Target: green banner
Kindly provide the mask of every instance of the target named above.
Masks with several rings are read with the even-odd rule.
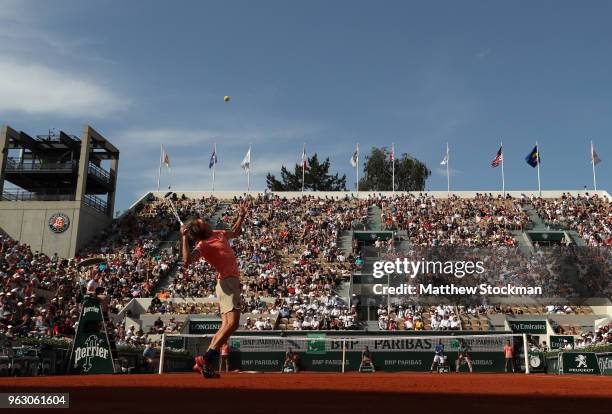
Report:
[[[184,349],[185,347],[185,337],[177,336],[166,336],[165,341],[165,346],[166,348],[177,349]]]
[[[342,372],[343,348],[346,356],[344,363],[346,371],[357,371],[361,362],[362,351],[368,346],[377,371],[429,371],[433,362],[435,345],[440,341],[444,344],[447,358],[447,365],[454,370],[461,339],[454,337],[429,336],[417,337],[369,337],[365,336],[345,338],[331,336],[324,333],[313,333],[303,337],[265,337],[234,336],[230,341],[233,351],[231,359],[233,369],[261,371],[281,371],[286,351],[290,348],[298,357],[298,366],[300,370]],[[509,336],[498,335],[463,337],[469,351],[475,372],[503,372],[504,366],[503,347]],[[462,371],[467,370],[467,366],[461,366]]]
[[[70,372],[74,374],[93,374],[114,373],[114,365],[103,316],[99,301],[95,298],[87,297],[83,304],[76,334],[73,343],[70,361]]]
[[[572,350],[574,346],[574,337],[570,335],[550,335],[550,350],[561,349],[566,349],[570,345]]]
[[[598,360],[595,353],[591,352],[562,352],[562,369],[564,374],[592,374],[599,375],[600,372]]]
[[[522,334],[522,333],[531,334],[546,334],[547,330],[547,324],[545,320],[508,320],[509,327],[512,332]]]
[[[612,353],[604,353],[602,354],[597,354],[598,363],[600,371],[602,375],[612,375]]]
[[[244,352],[256,352],[285,351],[290,347],[296,352],[305,352],[311,354],[322,354],[332,352],[341,352],[344,344],[347,351],[361,352],[367,345],[372,352],[416,352],[433,353],[436,344],[441,341],[447,351],[456,351],[459,346],[459,339],[451,336],[396,337],[391,336],[370,338],[366,336],[346,338],[327,337],[325,333],[310,334],[306,337],[267,337],[233,336],[231,342],[233,347]],[[483,335],[464,338],[472,352],[496,352],[503,353],[503,348],[508,336]]]
[[[372,352],[372,361],[377,371],[395,372],[400,371],[429,371],[433,361],[434,353],[412,352]],[[285,356],[285,352],[242,352],[238,351],[231,357],[233,369],[261,371],[281,371]],[[314,354],[306,351],[304,352],[295,352],[298,356],[298,366],[300,371],[338,372],[342,371],[342,352],[327,352],[323,354]],[[503,352],[476,352],[471,354],[474,372],[503,372],[505,362]],[[345,371],[358,371],[361,360],[361,352],[346,351]],[[447,365],[454,371],[457,358],[457,352],[447,352]],[[462,365],[461,371],[467,371],[467,365]]]
[[[387,231],[381,231],[377,232],[373,231],[354,231],[354,239],[361,241],[374,241],[379,238],[384,241],[388,240],[393,237],[393,232]]]
[[[220,328],[221,324],[221,320],[189,320],[189,334],[207,334],[216,333],[219,328]]]

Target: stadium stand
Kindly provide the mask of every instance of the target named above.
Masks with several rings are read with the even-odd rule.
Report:
[[[518,263],[525,269],[523,273],[509,272],[500,267],[498,278],[515,283],[546,283],[557,270],[546,267],[546,255],[554,255],[558,251],[539,249],[534,242],[527,251],[521,247],[522,239],[541,219],[552,229],[563,228],[575,231],[589,246],[610,246],[612,209],[608,198],[600,195],[572,195],[565,193],[558,198],[546,199],[479,194],[469,198],[455,196],[443,198],[425,194],[373,194],[365,198],[320,196],[290,197],[268,194],[252,196],[252,207],[243,235],[232,243],[238,255],[242,277],[244,302],[241,330],[327,330],[364,328],[386,330],[451,330],[474,331],[504,330],[506,318],[545,318],[556,332],[574,334],[581,341],[610,341],[606,329],[593,330],[593,321],[605,314],[600,308],[560,303],[529,303],[516,298],[495,304],[448,305],[403,303],[376,304],[372,313],[352,295],[359,287],[352,275],[368,273],[367,245],[392,257],[398,247],[460,246],[501,248],[502,256],[489,257],[490,265],[503,261]],[[214,295],[215,273],[206,262],[201,261],[183,270],[178,253],[178,224],[162,194],[150,194],[116,220],[73,259],[45,256],[2,235],[1,242],[0,330],[8,335],[66,336],[74,334],[80,286],[95,285],[106,298],[114,335],[118,344],[141,344],[158,337],[162,332],[185,332],[189,318],[195,316],[218,317]],[[241,195],[216,198],[209,194],[171,194],[183,219],[196,215],[205,217],[218,228],[226,228],[232,223]],[[589,279],[590,288],[609,298],[612,294],[609,280],[610,258],[608,253],[600,279]],[[392,231],[393,237],[385,243],[372,239],[370,243],[356,242],[355,233],[363,231]],[[577,293],[572,281],[556,284],[549,284],[548,288],[569,298]],[[586,273],[593,258],[586,253],[577,253],[577,279]],[[93,256],[103,256],[107,262],[95,268],[77,269],[79,260]]]
[[[576,230],[589,246],[612,246],[612,216],[610,212],[610,200],[596,194],[590,195],[579,195],[573,196],[568,193],[564,193],[559,199],[550,199],[534,198],[532,202],[538,213],[550,227],[555,228]]]

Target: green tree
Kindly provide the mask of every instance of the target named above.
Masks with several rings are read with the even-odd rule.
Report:
[[[329,157],[324,162],[320,162],[316,153],[307,159],[307,165],[304,176],[304,186],[305,190],[320,191],[342,191],[346,190],[346,175],[339,176],[339,174],[332,175],[329,173],[330,163]],[[268,188],[273,191],[301,191],[302,187],[302,164],[295,164],[294,172],[289,171],[283,164],[281,171],[281,180],[279,180],[269,172],[266,178]]]
[[[359,182],[359,189],[365,191],[392,191],[392,169],[393,165],[390,158],[391,152],[385,147],[379,148],[373,147],[370,153],[365,157],[364,170],[364,175]],[[431,174],[431,172],[424,163],[404,152],[399,158],[396,153],[395,162],[395,191],[423,191],[425,188],[425,181]]]

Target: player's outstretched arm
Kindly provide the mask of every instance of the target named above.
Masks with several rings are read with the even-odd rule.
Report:
[[[226,238],[234,238],[239,236],[242,232],[242,224],[247,213],[248,212],[249,204],[247,200],[243,200],[240,204],[239,208],[240,212],[238,218],[232,227],[231,231],[226,232]]]

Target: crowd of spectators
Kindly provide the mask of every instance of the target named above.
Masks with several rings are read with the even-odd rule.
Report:
[[[0,331],[12,336],[36,335],[43,336],[70,336],[74,334],[79,314],[78,304],[86,290],[105,298],[103,302],[105,311],[117,314],[131,298],[150,297],[161,280],[169,274],[178,257],[173,249],[161,249],[158,244],[160,240],[165,240],[171,231],[176,230],[176,221],[173,217],[168,203],[161,199],[152,198],[116,220],[73,259],[64,259],[55,254],[50,257],[44,254],[32,251],[28,245],[19,243],[4,235],[0,235]],[[83,259],[96,256],[107,260],[98,265],[79,268],[78,264]],[[193,201],[177,200],[177,204],[201,205],[209,200]]]
[[[431,307],[409,304],[401,304],[399,305],[393,305],[388,308],[382,305],[380,305],[377,311],[378,319],[378,328],[381,330],[413,330],[417,331],[424,330],[462,330],[461,322],[454,306],[446,305],[429,306]]]
[[[250,329],[259,329],[263,326],[291,330],[356,329],[360,319],[357,308],[344,302],[337,294],[341,283],[349,281],[355,267],[363,267],[363,258],[343,252],[337,242],[342,231],[365,228],[369,206],[381,206],[381,218],[384,229],[403,230],[415,259],[423,258],[422,248],[454,246],[479,249],[477,258],[484,261],[488,274],[482,279],[494,285],[508,284],[542,286],[550,293],[570,299],[578,294],[571,280],[556,277],[563,272],[563,262],[550,259],[561,250],[538,250],[532,255],[523,255],[515,245],[511,230],[524,230],[530,226],[530,220],[517,199],[482,194],[470,199],[453,196],[448,199],[437,199],[427,195],[374,196],[361,201],[348,196],[337,198],[308,195],[291,199],[268,194],[253,197],[243,232],[232,244],[238,258],[243,290],[243,312],[252,314]],[[216,273],[206,261],[196,262],[183,272],[175,270],[179,260],[177,245],[159,245],[179,228],[168,201],[153,197],[116,220],[73,259],[46,256],[4,236],[0,236],[0,331],[13,335],[48,335],[69,336],[74,334],[81,288],[92,285],[96,293],[107,298],[107,310],[116,314],[133,298],[152,297],[164,279],[171,277],[163,298],[215,298]],[[611,246],[611,212],[609,200],[596,195],[572,196],[565,194],[557,201],[534,198],[530,201],[550,227],[567,227],[575,230],[592,246]],[[484,314],[509,310],[484,305],[456,309],[449,307],[427,309],[412,305],[398,305],[378,315],[380,329],[460,329],[460,314]],[[578,251],[575,261],[581,281],[594,291],[612,295],[609,277],[612,262],[610,255],[593,257]],[[193,199],[173,194],[172,198],[182,219],[195,215],[209,218],[219,211],[219,200],[213,197]],[[204,304],[158,300],[154,301],[148,312],[164,314],[203,314],[216,312],[216,308]],[[117,327],[117,338],[134,344],[145,339],[148,334]],[[237,214],[238,198],[229,201],[219,224],[229,228]],[[79,260],[94,256],[106,259],[102,264],[81,269],[77,267]],[[398,254],[391,238],[389,243],[377,242],[388,258]],[[551,313],[572,313],[556,307]]]
[[[582,333],[579,337],[575,339],[574,346],[577,349],[583,348],[591,346],[606,345],[612,344],[612,323],[601,327],[591,332]]]
[[[612,246],[612,204],[607,197],[594,194],[589,194],[573,196],[567,192],[558,199],[533,198],[531,201],[541,218],[552,228],[566,228],[574,230],[584,239],[589,246]]]
[[[390,197],[381,197],[375,202],[382,208],[381,219],[385,229],[394,230],[406,230],[411,244],[419,246],[440,246],[444,245],[463,246],[514,246],[514,239],[509,231],[525,229],[530,222],[528,215],[524,212],[517,200],[507,197],[478,194],[473,198],[461,198],[454,195],[447,199],[441,199],[426,195],[403,194]]]
[[[78,315],[77,299],[78,287],[78,275],[73,260],[61,259],[55,255],[51,257],[32,251],[27,245],[18,243],[5,235],[0,235],[0,331],[9,337],[34,335],[39,336],[69,336],[73,334]]]
[[[156,296],[152,300],[147,310],[146,314],[158,314],[163,315],[167,314],[184,315],[190,315],[199,314],[203,315],[212,314],[217,314],[218,310],[218,306],[216,302],[209,302],[197,301],[194,299],[190,301],[178,301],[166,299],[162,300]]]

